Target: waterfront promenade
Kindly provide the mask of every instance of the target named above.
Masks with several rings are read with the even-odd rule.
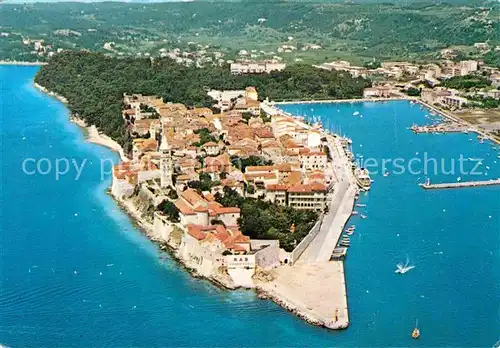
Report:
[[[415,97],[404,96],[399,97],[379,98],[369,98],[347,99],[333,99],[317,100],[319,99],[313,100],[296,100],[286,101],[272,102],[273,105],[290,104],[308,104],[329,103],[327,104],[334,103],[345,103],[368,102],[384,102],[388,101],[409,100],[415,100]]]
[[[321,261],[329,261],[334,249],[337,244],[346,223],[351,215],[354,204],[354,199],[357,187],[350,169],[350,163],[338,139],[329,136],[329,147],[336,179],[329,209],[329,213],[324,216],[319,233],[300,257],[298,263],[302,262],[307,263]]]
[[[272,271],[273,281],[264,283],[258,283],[258,287],[282,306],[295,313],[313,324],[324,326],[330,329],[343,329],[349,326],[349,318],[346,287],[343,261],[330,261],[334,249],[352,212],[357,187],[351,169],[351,164],[339,139],[327,134],[328,144],[332,158],[332,165],[334,181],[333,192],[330,197],[329,211],[322,219],[319,232],[292,266],[282,266]],[[270,112],[276,112],[276,108],[270,107]]]

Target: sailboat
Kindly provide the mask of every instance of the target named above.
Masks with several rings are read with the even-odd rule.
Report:
[[[397,264],[397,268],[395,271],[395,273],[400,274],[404,274],[411,270],[412,269],[416,267],[412,265],[409,265],[409,259],[407,258],[406,262],[404,265],[401,263]]]
[[[416,321],[415,328],[413,330],[411,335],[413,339],[418,339],[420,336],[420,332],[418,328],[418,318]]]

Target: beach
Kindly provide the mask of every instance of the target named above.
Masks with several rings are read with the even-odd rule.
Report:
[[[70,121],[76,124],[80,127],[86,129],[87,133],[87,141],[93,143],[106,147],[118,153],[122,162],[128,162],[129,160],[125,154],[123,150],[122,146],[108,136],[103,133],[99,132],[95,125],[89,125],[82,119],[75,115],[70,115]],[[36,88],[50,96],[55,98],[66,105],[68,104],[68,100],[64,97],[46,89],[46,88],[34,82],[33,84],[35,88]]]

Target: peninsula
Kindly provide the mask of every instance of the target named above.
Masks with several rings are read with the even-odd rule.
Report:
[[[331,260],[343,229],[351,214],[358,189],[347,141],[323,130],[320,124],[312,124],[281,111],[268,102],[262,102],[256,87],[248,86],[240,90],[209,90],[204,92],[212,101],[213,107],[195,107],[167,101],[158,96],[129,92],[121,95],[119,121],[113,121],[127,136],[115,139],[123,145],[123,150],[112,148],[129,157],[113,168],[110,193],[140,224],[148,236],[165,250],[170,250],[179,261],[194,274],[208,279],[228,289],[241,287],[257,289],[260,298],[269,298],[313,324],[335,329],[347,328],[349,322],[347,298],[342,260]],[[92,125],[96,121],[82,115],[81,100],[58,88],[47,75],[53,63],[42,68],[36,80],[44,90],[67,102],[73,117],[82,126],[91,125],[92,138],[108,138]],[[327,78],[337,74],[313,68]]]
[[[281,68],[268,74],[234,74],[226,67],[198,68],[185,66],[166,59],[118,59],[90,53],[61,53],[40,69],[36,82],[66,100],[74,118],[89,126],[93,138],[113,141],[113,146],[124,161],[113,168],[111,194],[139,223],[150,238],[172,254],[195,275],[204,277],[228,289],[243,287],[256,289],[261,298],[269,298],[311,323],[333,329],[347,328],[349,319],[343,261],[350,239],[342,235],[360,190],[369,189],[371,182],[367,172],[355,164],[349,140],[324,130],[321,124],[314,124],[279,110],[271,100],[288,100],[292,99],[349,101],[409,99],[423,103],[393,85],[371,85],[367,79],[337,70],[300,65]],[[464,129],[456,118],[452,129]],[[102,74],[95,79],[95,68]]]

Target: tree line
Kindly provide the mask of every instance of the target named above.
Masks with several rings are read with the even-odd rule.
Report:
[[[46,66],[42,66],[35,79],[37,83],[67,98],[69,110],[91,124],[95,124],[99,129],[119,142],[129,148],[130,138],[122,118],[123,93],[137,93],[162,96],[165,102],[182,103],[190,107],[211,107],[214,101],[206,94],[209,89],[227,90],[232,89],[244,89],[248,86],[256,86],[260,99],[268,98],[272,100],[357,98],[362,96],[364,88],[370,86],[370,82],[362,78],[354,78],[349,73],[321,70],[308,65],[293,65],[280,72],[276,71],[269,74],[253,74],[237,76],[231,75],[228,66],[219,67],[213,66],[201,68],[183,66],[168,58],[154,60],[143,58],[122,58],[108,57],[100,53],[80,52],[64,52],[53,57]]]

